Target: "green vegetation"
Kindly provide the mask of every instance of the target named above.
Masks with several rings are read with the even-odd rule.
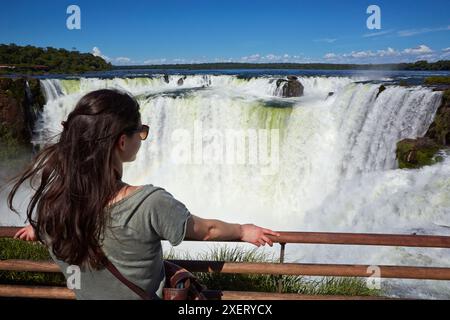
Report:
[[[10,172],[12,169],[23,165],[25,161],[29,161],[31,150],[30,137],[27,125],[30,120],[24,112],[24,106],[28,103],[25,89],[26,83],[26,79],[20,78],[16,79],[6,78],[0,78],[0,105],[2,109],[0,113],[0,172]],[[40,92],[39,81],[35,79],[29,79],[28,82],[30,86],[31,96],[33,96],[33,101],[30,106],[31,112],[37,112],[39,109],[39,104],[43,103],[44,98]]]
[[[328,295],[371,296],[378,296],[382,294],[381,290],[368,289],[365,279],[357,278],[330,277],[320,278],[314,278],[301,276],[281,275],[247,274],[203,273],[195,273],[199,280],[209,288],[214,289],[241,291],[278,292],[278,285],[281,280],[283,293],[295,293],[313,295]],[[278,263],[279,260],[256,248],[252,250],[246,250],[241,247],[217,246],[210,249],[210,251],[200,254],[195,258],[187,254],[180,257],[171,252],[166,255],[164,259],[206,260],[215,261],[238,262],[265,263]]]
[[[436,154],[439,150],[440,146],[432,140],[428,138],[420,138],[418,139],[406,139],[402,140],[397,143],[397,158],[399,162],[399,168],[402,169],[406,168],[409,169],[416,169],[425,166],[434,164],[442,160],[442,157],[436,156]]]
[[[28,145],[22,143],[13,135],[12,131],[5,126],[0,123],[0,172],[5,172],[12,173],[25,167],[29,163],[31,156],[31,147]]]
[[[20,259],[36,261],[46,261],[51,259],[46,247],[38,243],[33,243],[12,239],[0,238],[0,260],[13,259]],[[47,273],[27,272],[5,271],[0,271],[0,283],[5,284],[19,284],[42,285],[65,285],[66,281],[62,273]]]
[[[436,138],[441,144],[445,146],[450,144],[450,89],[447,89],[443,94],[442,102],[441,106],[436,114],[434,122],[435,124]]]
[[[298,276],[258,275],[225,274],[215,273],[196,273],[202,283],[212,289],[272,292],[278,292],[278,282],[282,281],[283,292],[288,293],[314,294],[321,295],[355,295],[376,296],[381,295],[381,291],[367,288],[365,280],[358,278],[328,278],[314,279]],[[0,239],[0,260],[7,259],[24,259],[38,261],[46,261],[51,259],[47,250],[42,244],[10,239]],[[242,262],[279,262],[259,249],[247,251],[238,246],[233,248],[226,246],[212,248],[209,252],[198,255],[197,260],[204,260]],[[0,283],[4,283],[40,285],[65,285],[64,275],[60,274],[0,271]],[[182,257],[175,255],[172,251],[165,255],[165,259],[193,259],[188,254]]]
[[[20,146],[18,139],[13,136],[12,131],[0,122],[0,162],[2,162],[16,158],[19,154]]]
[[[426,136],[434,140],[438,144],[442,145],[442,147],[446,147],[450,146],[450,89],[448,89],[443,92],[442,97],[442,102],[436,113],[433,123],[431,124]]]
[[[448,76],[436,76],[432,77],[429,77],[424,80],[424,83],[427,85],[450,85],[450,77]]]
[[[434,164],[443,160],[443,156],[438,153],[439,150],[444,150],[450,146],[450,89],[446,89],[442,94],[442,101],[428,130],[424,137],[413,139],[407,139],[397,142],[397,148],[396,153],[400,170],[401,169],[415,169]],[[442,84],[450,80],[450,77],[433,77],[431,78],[427,78],[425,82],[428,84]]]
[[[79,73],[91,71],[100,71],[112,69],[112,64],[106,62],[101,57],[97,57],[89,53],[81,53],[77,51],[70,51],[63,49],[57,49],[50,47],[42,48],[31,46],[18,46],[14,44],[0,44],[0,74],[20,73],[39,74],[47,72],[54,73]]]
[[[306,70],[310,69],[321,70],[432,70],[436,71],[445,70],[450,70],[450,60],[441,60],[436,62],[430,63],[426,61],[418,61],[414,63],[382,64],[339,64],[317,63],[304,64],[296,63],[213,63],[191,64],[176,64],[136,66],[114,66],[114,69],[141,69],[145,68],[162,70],[160,69],[175,69],[198,70],[238,69],[301,69]]]

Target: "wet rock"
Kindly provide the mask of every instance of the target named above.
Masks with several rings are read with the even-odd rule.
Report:
[[[439,150],[441,146],[431,139],[427,137],[421,137],[423,138],[411,139],[406,139],[402,140],[397,143],[397,149],[396,153],[399,164],[399,168],[404,169],[404,168],[413,169],[419,168],[427,165],[431,165],[443,159],[435,155]]]
[[[441,156],[437,155],[438,151],[450,146],[450,89],[448,89],[443,92],[442,102],[436,113],[435,117],[427,132],[423,138],[411,139],[405,139],[397,143],[397,149],[396,153],[400,168],[419,168],[426,165],[431,165],[442,160]]]
[[[13,139],[22,144],[29,144],[32,136],[32,132],[38,113],[42,111],[45,100],[41,92],[39,80],[33,79],[17,78],[19,79],[0,78],[0,137]]]
[[[426,136],[432,139],[438,143],[444,146],[450,146],[450,89],[446,89],[443,93],[442,101],[440,106],[437,111],[433,122],[430,126],[428,132],[427,130]]]
[[[386,87],[383,85],[381,85],[378,90],[378,92],[376,96],[377,99],[379,95],[385,90],[386,90]]]
[[[188,77],[186,75],[182,77],[177,81],[177,85],[182,86],[184,84],[184,80]]]
[[[169,75],[165,74],[163,77],[163,78],[166,84],[167,83],[168,85],[169,81]]]
[[[277,82],[277,88],[282,91],[281,92],[282,97],[298,97],[302,96],[304,92],[304,88],[302,84],[297,80],[298,78],[294,76],[288,76],[288,80],[282,79],[278,79]]]

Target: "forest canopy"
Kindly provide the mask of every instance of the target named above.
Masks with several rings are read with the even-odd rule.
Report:
[[[0,44],[0,73],[16,73],[20,72],[29,73],[40,73],[44,72],[57,73],[79,73],[91,71],[97,71],[110,70],[113,66],[102,58],[89,53],[81,53],[78,51],[71,51],[64,49],[58,49],[51,47],[42,48],[29,45],[27,46],[20,46],[13,44]]]
[[[303,64],[299,63],[216,63],[182,64],[115,66],[101,58],[90,53],[81,53],[75,50],[71,51],[64,49],[58,49],[51,47],[42,48],[29,45],[27,46],[20,46],[13,44],[0,44],[0,74],[11,73],[28,73],[32,74],[49,73],[71,73],[69,74],[97,71],[104,71],[114,69],[155,69],[159,70],[164,69],[204,70],[237,69],[292,69],[315,70],[426,70],[439,71],[450,70],[450,60],[441,60],[434,62],[429,62],[422,60],[411,63],[367,64],[346,64],[312,63]]]

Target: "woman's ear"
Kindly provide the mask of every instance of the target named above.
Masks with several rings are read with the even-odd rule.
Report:
[[[119,138],[117,144],[122,151],[125,147],[125,138],[126,138],[125,134],[122,134]]]

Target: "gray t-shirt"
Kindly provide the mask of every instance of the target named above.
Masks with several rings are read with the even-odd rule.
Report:
[[[166,239],[174,246],[180,244],[185,237],[187,221],[191,214],[182,202],[177,200],[164,189],[147,184],[108,207],[111,213],[111,222],[105,231],[105,238],[101,247],[108,258],[121,273],[126,278],[152,295],[156,294],[161,299],[165,280],[161,240]],[[77,299],[141,299],[137,295],[105,269],[99,270],[81,269],[80,289],[74,289]],[[52,257],[60,267],[66,278],[71,277],[69,282],[75,284],[73,270],[68,268],[68,264],[57,259],[49,249]]]

